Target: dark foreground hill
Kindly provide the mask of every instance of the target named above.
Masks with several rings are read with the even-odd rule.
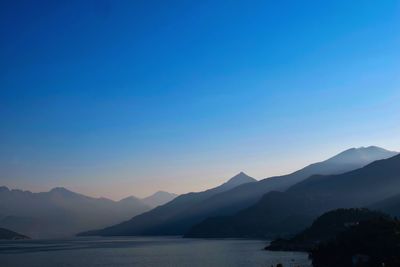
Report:
[[[82,233],[86,235],[180,235],[185,233],[194,225],[209,217],[225,215],[231,215],[256,203],[264,194],[274,190],[281,191],[285,190],[292,185],[309,177],[314,174],[337,174],[362,167],[377,159],[388,158],[398,153],[392,152],[376,147],[349,149],[325,161],[313,164],[291,174],[282,176],[269,178],[256,182],[252,181],[237,183],[228,187],[208,190],[204,192],[184,194],[178,197],[172,201],[149,212],[133,218],[127,222],[100,230]],[[247,177],[242,172],[239,176]]]
[[[4,228],[0,228],[0,240],[4,239],[5,240],[15,240],[26,239],[30,239],[30,238],[26,236],[15,232]]]
[[[371,219],[372,220],[361,221],[356,225],[337,235],[337,237],[327,242],[320,243],[316,248],[312,250],[310,256],[314,267],[351,267],[355,266],[364,267],[376,267],[380,266],[389,267],[396,267],[400,266],[400,223],[397,219],[393,219],[386,217]]]
[[[231,216],[210,218],[193,227],[186,236],[191,237],[264,237],[288,236],[298,232],[310,225],[316,217],[327,211],[339,208],[366,207],[390,197],[400,194],[400,154],[391,158],[374,162],[360,169],[338,175],[331,175],[325,176],[319,175],[313,176],[293,186],[285,192],[271,192],[267,194],[256,204]]]
[[[272,241],[270,245],[266,247],[266,250],[279,251],[310,251],[315,248],[318,244],[332,240],[341,233],[345,232],[350,228],[364,221],[380,218],[390,218],[389,216],[381,212],[368,210],[369,209],[338,209],[323,214],[314,221],[311,226],[289,239],[279,239]]]

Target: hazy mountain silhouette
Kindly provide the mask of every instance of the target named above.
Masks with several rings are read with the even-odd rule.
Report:
[[[31,239],[30,238],[26,236],[15,232],[4,228],[0,228],[0,240],[4,239],[9,240],[29,239]]]
[[[239,185],[246,183],[254,183],[258,180],[253,179],[242,172],[233,177],[223,184],[217,187],[201,192],[184,194],[177,197],[173,200],[164,205],[157,207],[150,211],[134,217],[130,220],[101,230],[95,230],[79,234],[82,235],[161,235],[173,235],[180,234],[188,229],[194,224],[200,221],[196,220],[190,221],[185,220],[185,213],[189,211],[194,206],[216,194],[229,190]]]
[[[342,174],[325,176],[321,175],[315,175],[291,187],[285,192],[272,192],[265,194],[261,200],[254,205],[231,216],[209,218],[191,229],[187,235],[189,237],[266,237],[288,235],[298,232],[306,227],[319,215],[326,211],[339,208],[366,207],[384,199],[400,194],[400,154],[388,159],[376,161],[362,168]]]
[[[118,201],[114,201],[104,198],[94,198],[75,193],[64,188],[55,188],[48,192],[34,193],[29,191],[15,190],[10,190],[6,187],[0,187],[0,227],[4,227],[11,230],[24,233],[34,238],[38,238],[59,237],[73,235],[77,232],[104,226],[123,221],[129,218],[133,215],[141,213],[150,209],[150,207],[144,204],[138,199],[132,197]]]
[[[271,191],[284,191],[293,185],[313,175],[319,174],[323,175],[338,174],[346,172],[360,168],[376,160],[389,158],[397,154],[397,152],[388,151],[379,147],[371,146],[370,147],[352,148],[342,152],[324,161],[310,165],[300,170],[290,174],[263,179],[256,183],[244,184],[233,189],[214,196],[203,202],[190,210],[186,217],[206,218],[210,217],[231,215],[256,203],[265,194]]]
[[[400,193],[396,195],[395,195],[373,204],[369,206],[370,209],[379,210],[383,211],[393,216],[400,217]]]
[[[377,147],[365,147],[356,149],[349,149],[325,161],[313,164],[291,174],[282,176],[269,178],[256,182],[243,173],[238,174],[225,184],[217,188],[199,193],[192,193],[181,196],[166,205],[158,207],[157,209],[132,219],[130,221],[114,227],[110,227],[101,231],[93,231],[84,234],[91,235],[160,235],[183,234],[194,225],[211,216],[230,215],[235,213],[256,203],[264,194],[274,190],[284,191],[290,186],[314,174],[332,174],[341,173],[362,167],[376,159],[387,158],[397,154]]]
[[[169,202],[178,196],[179,195],[163,191],[159,191],[147,197],[141,199],[142,202],[147,205],[153,208],[158,206],[163,205]]]

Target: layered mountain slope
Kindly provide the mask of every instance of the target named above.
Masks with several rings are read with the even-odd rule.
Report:
[[[325,161],[313,164],[291,174],[278,177],[274,177],[255,182],[243,173],[239,174],[226,184],[214,189],[199,193],[192,193],[181,196],[166,205],[159,207],[155,210],[132,219],[128,222],[123,224],[98,231],[89,232],[84,234],[91,235],[160,235],[183,234],[194,225],[211,216],[230,215],[235,213],[256,203],[264,194],[274,190],[281,191],[285,190],[290,186],[305,179],[314,174],[337,174],[356,169],[362,167],[376,159],[387,158],[397,154],[397,152],[392,152],[376,147],[361,147],[347,150]]]
[[[360,169],[338,175],[331,175],[327,176],[315,175],[293,186],[285,192],[271,192],[263,196],[261,200],[254,205],[231,216],[210,218],[192,228],[186,236],[191,237],[268,237],[290,235],[307,227],[317,216],[326,211],[338,208],[367,207],[377,202],[400,193],[400,154],[388,159],[376,161]]]
[[[312,164],[296,172],[286,175],[263,179],[256,183],[244,184],[233,189],[214,196],[204,201],[200,204],[194,207],[186,214],[186,218],[194,217],[199,219],[216,216],[222,216],[231,215],[256,203],[265,194],[271,191],[283,191],[287,189],[291,186],[313,175],[319,174],[324,175],[339,174],[360,168],[376,160],[386,159],[398,154],[397,152],[390,151],[374,146],[369,147],[351,148],[340,153],[324,161]]]
[[[141,200],[143,203],[153,208],[158,206],[163,205],[169,202],[178,196],[178,195],[171,193],[163,191],[157,191],[157,192],[149,196],[142,199]]]
[[[133,215],[141,213],[151,208],[144,204],[138,199],[131,197],[117,202],[103,198],[93,198],[78,194],[63,188],[55,188],[48,192],[34,193],[28,191],[14,190],[10,190],[5,187],[0,187],[0,226],[17,232],[21,232],[26,234],[33,238],[44,238],[70,236],[77,232],[120,222],[129,218]]]
[[[180,234],[190,228],[191,226],[200,221],[186,222],[182,223],[185,212],[189,211],[192,207],[217,194],[231,189],[239,185],[249,183],[256,183],[255,179],[250,177],[243,173],[239,173],[220,186],[201,192],[184,194],[177,197],[173,200],[164,205],[157,207],[150,211],[135,217],[130,220],[101,230],[95,230],[79,234],[82,235],[102,235],[106,236],[113,235],[173,235]]]
[[[395,195],[373,204],[368,207],[371,209],[376,210],[380,210],[391,215],[396,217],[400,217],[400,193],[396,195]]]

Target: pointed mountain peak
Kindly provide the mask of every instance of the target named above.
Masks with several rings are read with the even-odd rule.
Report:
[[[253,182],[256,182],[257,180],[249,176],[243,172],[241,172],[239,173],[228,180],[228,181],[221,185],[223,187],[230,187],[232,188],[242,184]]]
[[[243,172],[241,172],[239,173],[233,177],[228,180],[228,184],[230,182],[253,182],[257,181],[257,180],[249,176],[245,173]]]

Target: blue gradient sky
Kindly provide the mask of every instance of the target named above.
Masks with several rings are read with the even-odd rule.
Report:
[[[321,160],[350,147],[376,145],[400,151],[400,1],[94,1],[2,1],[0,7],[0,184],[38,191],[61,185],[90,195],[117,198],[132,194],[143,196],[159,189],[180,193],[201,190],[218,184],[242,170],[257,178],[286,173],[315,161]]]

